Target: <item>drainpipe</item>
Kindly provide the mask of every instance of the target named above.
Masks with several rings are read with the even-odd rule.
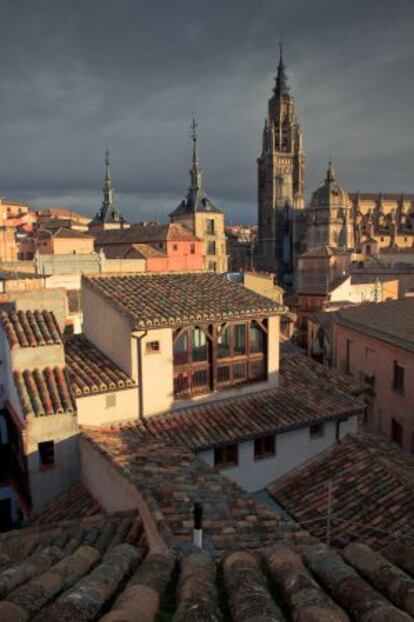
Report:
[[[144,411],[143,388],[142,360],[142,339],[148,335],[148,331],[146,330],[139,336],[132,334],[132,337],[137,340],[138,358],[138,395],[139,415],[139,419],[144,419]]]

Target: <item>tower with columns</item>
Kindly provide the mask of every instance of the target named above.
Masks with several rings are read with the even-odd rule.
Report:
[[[261,154],[258,160],[258,219],[259,229],[258,250],[261,267],[277,274],[280,285],[288,288],[293,285],[293,276],[297,255],[304,250],[304,169],[305,157],[303,152],[301,128],[296,116],[294,100],[289,87],[284,63],[282,46],[280,46],[280,56],[275,85],[271,97],[268,102],[268,113],[264,125]]]

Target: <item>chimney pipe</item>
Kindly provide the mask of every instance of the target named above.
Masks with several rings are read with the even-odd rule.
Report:
[[[202,549],[203,543],[202,521],[203,515],[203,509],[202,504],[198,502],[194,504],[193,513],[194,522],[193,533],[193,545],[201,549]]]

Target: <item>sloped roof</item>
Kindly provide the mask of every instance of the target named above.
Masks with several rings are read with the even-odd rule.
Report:
[[[17,311],[2,311],[0,319],[11,349],[17,345],[23,348],[62,344],[62,336],[57,321],[53,312],[45,310],[24,311],[21,310]]]
[[[81,483],[77,483],[44,507],[30,522],[30,526],[39,525],[48,525],[62,521],[68,521],[75,518],[80,519],[86,517],[94,516],[99,513],[104,513],[100,505],[92,496],[87,488]]]
[[[394,201],[400,201],[402,197],[406,200],[414,201],[414,194],[407,193],[393,193],[371,192],[353,192],[348,195],[355,201],[358,197],[362,200],[371,200],[378,201],[381,199],[385,201],[391,200]]]
[[[295,519],[317,537],[323,539],[326,534],[326,521],[328,497],[327,482],[332,480],[332,522],[331,529],[332,543],[336,546],[344,546],[356,538],[375,548],[383,549],[398,539],[413,544],[414,506],[414,457],[401,449],[381,434],[361,429],[357,435],[349,435],[342,441],[268,486],[268,491],[284,508]]]
[[[107,259],[144,259],[156,257],[157,258],[167,258],[167,254],[157,249],[149,244],[141,243],[129,243],[123,244],[115,243],[113,244],[105,244],[103,247],[103,251]]]
[[[76,238],[85,239],[93,239],[94,236],[77,230],[65,227],[59,227],[53,235],[54,238],[63,238],[72,239]]]
[[[189,229],[179,224],[169,224],[165,225],[155,224],[138,225],[134,224],[129,227],[113,230],[101,230],[94,232],[95,244],[97,248],[104,247],[108,244],[129,244],[174,241],[196,241],[197,239]]]
[[[193,322],[223,321],[261,316],[271,316],[280,313],[281,308],[278,304],[247,289],[242,285],[229,281],[225,276],[211,273],[183,273],[179,274],[142,274],[109,276],[83,277],[83,285],[91,288],[106,299],[131,320],[132,325],[136,328],[162,326],[176,326]]]
[[[68,383],[67,373],[65,369],[61,367],[47,367],[42,369],[37,368],[32,370],[26,369],[23,372],[14,370],[13,375],[14,382],[24,415],[27,416],[41,416],[76,412],[75,404]]]
[[[150,417],[139,423],[129,423],[122,426],[124,433],[141,439],[143,443],[153,440],[184,446],[194,451],[199,451],[229,443],[238,442],[276,433],[281,433],[318,423],[330,421],[348,416],[361,414],[365,408],[364,403],[351,397],[353,390],[357,395],[363,389],[335,371],[321,365],[302,355],[292,355],[283,357],[281,364],[281,381],[279,387],[242,396],[224,399],[207,404],[173,411],[168,414]]]
[[[70,388],[75,397],[80,397],[92,394],[118,390],[128,388],[135,386],[135,382],[131,377],[115,364],[107,357],[86,338],[82,335],[75,335],[66,339],[65,344],[65,359],[67,367],[68,377]]]
[[[414,351],[414,297],[408,297],[403,299],[389,301],[381,303],[368,303],[336,311],[332,318],[335,322],[374,337],[402,348]]]
[[[99,619],[103,622],[128,621],[143,619],[149,622],[166,619],[176,622],[233,620],[239,622],[258,620],[273,622],[287,620],[343,622],[354,620],[405,622],[412,620],[413,608],[411,596],[414,581],[404,572],[405,558],[401,555],[391,560],[358,543],[350,545],[340,553],[319,544],[300,547],[288,542],[282,542],[258,552],[237,548],[223,558],[214,560],[208,552],[193,549],[181,555],[174,550],[148,551],[142,533],[142,522],[131,513],[118,513],[106,517],[98,516],[79,521],[67,521],[65,526],[42,530],[26,529],[0,535],[0,556],[3,570],[0,575],[0,618],[6,621],[21,622],[33,617],[36,622],[68,621],[91,622]],[[167,591],[175,594],[174,599],[165,597]]]

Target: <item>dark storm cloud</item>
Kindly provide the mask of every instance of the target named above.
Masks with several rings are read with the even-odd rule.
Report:
[[[152,0],[0,0],[0,193],[16,200],[28,200],[35,206],[51,202],[92,213],[99,207],[103,152],[107,140],[111,148],[113,178],[121,207],[130,218],[164,218],[187,188],[190,153],[189,123],[194,109],[199,122],[201,160],[208,192],[233,220],[254,221],[256,217],[256,164],[263,121],[277,63],[277,41],[283,36],[289,76],[303,130],[307,160],[306,187],[308,196],[323,177],[327,158],[332,155],[341,181],[349,190],[414,190],[412,168],[414,145],[412,123],[414,48],[413,37],[414,3],[410,0],[254,0]]]

